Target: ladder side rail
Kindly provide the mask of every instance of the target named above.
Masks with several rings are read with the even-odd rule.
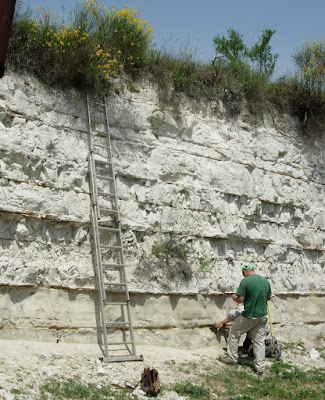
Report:
[[[96,213],[93,209],[92,216],[92,220],[94,236],[95,254],[96,271],[97,283],[99,288],[100,294],[100,299],[99,303],[100,307],[100,311],[102,326],[102,336],[104,343],[106,357],[110,356],[109,355],[109,350],[108,339],[106,333],[105,328],[107,324],[106,319],[104,307],[104,301],[106,298],[106,293],[104,287],[104,280],[102,270],[100,267],[101,263],[101,253],[99,250],[100,247],[98,239],[98,231],[94,228],[97,221]]]
[[[106,357],[109,357],[109,353],[108,340],[106,333],[106,320],[104,308],[104,302],[106,299],[106,294],[104,285],[104,281],[100,245],[100,241],[98,225],[99,213],[98,200],[98,196],[96,182],[96,173],[94,157],[93,152],[93,138],[91,122],[91,118],[89,104],[89,99],[87,94],[87,101],[88,123],[89,133],[88,137],[89,145],[89,156],[88,161],[89,163],[90,177],[92,218],[92,222],[94,238],[95,252],[95,256],[96,274],[97,278],[98,288],[100,292],[100,312],[102,323],[102,336],[104,340],[104,344]]]
[[[128,319],[130,323],[129,327],[132,343],[133,354],[136,354],[136,350],[134,334],[132,316],[130,308],[130,302],[128,286],[126,275],[125,266],[125,260],[123,244],[123,239],[121,225],[118,197],[117,194],[117,189],[115,172],[112,154],[111,137],[109,126],[107,107],[107,98],[105,95],[105,112],[107,128],[108,138],[108,143],[111,160],[112,161],[111,166],[112,171],[113,183],[115,195],[115,202],[117,213],[117,222],[119,233],[120,242],[121,248],[121,262],[123,266],[122,270],[125,287],[125,291],[127,303],[127,309]]]
[[[92,217],[94,235],[95,247],[96,269],[98,269],[98,277],[100,285],[99,286],[102,295],[102,299],[105,300],[106,298],[102,268],[102,263],[98,221],[100,217],[98,202],[98,194],[96,182],[96,172],[94,156],[93,149],[93,137],[91,121],[91,115],[90,111],[88,95],[87,96],[88,125],[89,127],[89,150],[90,148],[89,157],[89,161],[90,179],[91,187],[92,211],[93,219]]]
[[[117,226],[119,237],[121,249],[121,263],[124,267],[124,268],[122,268],[123,275],[123,279],[126,286],[127,301],[129,301],[129,295],[125,269],[125,259],[123,245],[123,237],[121,228],[121,224],[119,208],[119,204],[117,192],[116,176],[115,173],[114,164],[112,161],[111,166],[112,174],[114,191],[114,195],[115,199],[114,198],[117,215]],[[111,160],[112,160],[112,155],[111,136],[109,126],[108,116],[107,109],[107,99],[105,96],[105,112],[106,118],[107,128],[108,147]]]

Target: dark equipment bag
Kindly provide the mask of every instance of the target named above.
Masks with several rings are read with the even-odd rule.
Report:
[[[148,395],[155,397],[158,395],[160,388],[160,382],[158,374],[158,372],[156,369],[144,368],[144,370],[141,376],[141,389]]]
[[[276,361],[279,361],[281,357],[282,353],[282,345],[278,343],[276,339],[273,336],[272,339],[265,339],[265,355],[266,357],[275,358]],[[243,349],[250,357],[254,357],[253,350],[253,344],[251,340],[247,335],[243,344]]]

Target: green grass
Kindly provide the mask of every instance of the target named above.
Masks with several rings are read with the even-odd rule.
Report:
[[[267,370],[265,376],[259,377],[251,370],[240,367],[234,367],[226,370],[220,374],[216,375],[204,374],[204,387],[208,387],[213,392],[217,394],[219,399],[244,399],[248,400],[269,399],[275,400],[292,399],[319,399],[324,398],[325,392],[325,370],[321,369],[314,369],[307,371],[303,371],[294,366],[278,361],[280,362],[274,362],[270,370]]]
[[[18,395],[19,395],[23,393],[20,389],[17,389],[13,388],[13,390],[12,388],[10,392],[13,394]]]
[[[170,387],[170,390],[172,390],[176,391],[179,395],[183,396],[187,396],[191,399],[209,400],[209,396],[210,390],[203,387],[199,385],[192,384],[191,382],[187,381],[186,383],[180,384],[182,383],[175,384]]]
[[[320,356],[320,357],[325,358],[325,348],[321,347],[316,347],[315,349],[319,352]]]
[[[118,388],[112,388],[110,385],[99,387],[95,384],[82,384],[77,379],[51,378],[40,389],[42,400],[51,399],[79,399],[100,400],[105,399],[124,400],[129,399],[130,390]],[[132,398],[136,400],[137,396]]]
[[[223,400],[288,400],[295,399],[300,400],[321,399],[325,398],[325,370],[315,368],[305,371],[291,364],[280,361],[273,361],[271,367],[267,367],[264,376],[257,376],[251,367],[242,365],[232,366],[227,366],[219,373],[214,373],[213,368],[196,363],[188,363],[188,373],[197,372],[195,378],[184,382],[178,382],[166,387],[162,381],[161,395],[172,390],[177,392],[179,396],[184,396],[191,400],[209,400],[214,397]],[[109,385],[100,386],[94,383],[85,384],[77,377],[68,379],[59,376],[48,379],[40,388],[40,400],[55,399],[84,399],[97,400],[112,399],[116,400],[139,399],[133,394],[133,390],[113,387]],[[172,359],[169,363],[165,362],[167,368],[180,368],[184,373],[186,364],[177,365]],[[12,389],[11,393],[19,398],[22,393],[19,389]],[[204,369],[202,373],[198,372],[200,368]]]
[[[288,351],[295,355],[299,355],[306,356],[308,353],[308,351],[303,343],[283,343],[282,345],[282,349],[286,351]]]

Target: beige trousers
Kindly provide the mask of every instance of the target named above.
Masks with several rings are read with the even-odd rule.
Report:
[[[240,315],[235,320],[230,330],[228,340],[228,355],[233,361],[238,362],[238,348],[240,337],[244,334],[248,332],[250,333],[250,337],[253,343],[254,361],[254,367],[257,372],[264,372],[265,350],[265,327],[267,323],[267,317],[253,318],[252,319],[246,318]]]

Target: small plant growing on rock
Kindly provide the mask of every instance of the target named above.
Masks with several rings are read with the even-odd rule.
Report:
[[[187,259],[189,253],[189,249],[186,244],[182,243],[179,238],[174,235],[170,235],[168,238],[158,241],[156,241],[152,249],[152,254],[145,257],[142,256],[138,267],[135,272],[136,275],[148,280],[153,278],[164,286],[169,285],[172,283],[184,283],[189,281],[192,279],[193,273],[192,269]]]
[[[160,242],[156,242],[153,247],[152,252],[155,256],[159,256],[163,257],[168,264],[170,258],[178,258],[186,261],[189,250],[185,244],[183,244],[173,236],[171,236],[165,240]]]
[[[208,274],[212,272],[213,268],[213,264],[208,260],[205,258],[200,258],[199,261],[199,274],[203,276],[204,277],[208,275]]]

